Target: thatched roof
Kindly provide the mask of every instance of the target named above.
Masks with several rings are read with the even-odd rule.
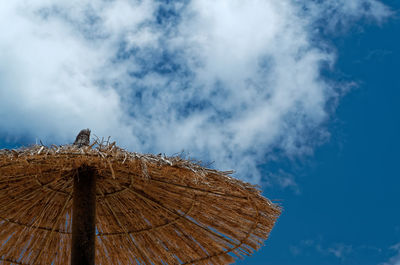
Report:
[[[68,264],[70,254],[73,177],[79,167],[83,165],[94,167],[98,171],[96,218],[96,264],[228,264],[234,262],[234,257],[242,257],[251,254],[262,246],[280,213],[279,207],[260,195],[260,190],[254,186],[229,176],[230,172],[223,172],[202,167],[199,163],[183,159],[178,156],[170,157],[132,153],[117,147],[114,143],[79,148],[73,145],[47,147],[38,145],[16,150],[0,150],[0,264]]]

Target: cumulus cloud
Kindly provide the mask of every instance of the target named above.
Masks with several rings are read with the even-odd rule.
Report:
[[[68,142],[79,129],[89,127],[99,136],[110,135],[122,145],[134,151],[172,154],[184,150],[194,157],[207,161],[215,161],[215,166],[222,169],[236,169],[240,178],[259,183],[262,178],[256,166],[275,150],[289,156],[297,156],[311,153],[314,146],[329,137],[323,126],[329,117],[328,104],[338,98],[338,92],[321,75],[321,68],[334,65],[335,55],[315,29],[321,26],[321,19],[331,18],[326,27],[333,27],[339,23],[347,25],[356,20],[366,18],[380,22],[390,14],[390,10],[377,0],[318,1],[268,0],[223,0],[219,1],[203,0],[179,1],[131,0],[100,1],[78,0],[61,1],[39,0],[29,2],[20,0],[0,3],[0,112],[1,121],[0,134],[10,142],[30,141],[36,137],[59,143]]]

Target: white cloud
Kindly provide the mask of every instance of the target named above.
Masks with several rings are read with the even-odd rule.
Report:
[[[370,18],[380,22],[391,13],[384,5],[375,0],[327,1],[318,4],[312,1],[300,4],[290,0],[227,0],[215,1],[207,0],[177,1],[169,4],[154,0],[132,1],[52,1],[47,0],[25,1],[7,1],[0,3],[0,100],[1,134],[12,142],[22,137],[45,139],[49,142],[71,142],[78,129],[89,127],[99,136],[112,136],[122,145],[133,151],[175,153],[183,149],[195,157],[207,161],[214,161],[217,168],[238,170],[238,176],[259,183],[261,179],[257,166],[275,147],[291,157],[311,153],[314,146],[329,135],[321,126],[328,118],[327,103],[338,96],[333,88],[321,78],[320,70],[323,64],[333,65],[335,57],[333,52],[319,46],[315,39],[319,37],[314,29],[327,14],[334,14],[329,25],[348,24],[357,19]]]
[[[344,259],[350,254],[353,252],[353,247],[350,245],[340,244],[336,244],[333,246],[328,248],[326,251],[331,254],[335,256],[335,257],[343,260]]]
[[[330,243],[328,246],[326,243],[324,244],[322,237],[321,237],[316,240],[309,239],[300,241],[297,246],[290,246],[289,249],[293,256],[297,256],[307,254],[311,251],[312,253],[316,252],[324,256],[332,256],[343,261],[355,253],[355,248],[351,245],[343,243]],[[364,248],[365,247],[356,247],[357,250]]]
[[[398,243],[390,247],[390,250],[394,251],[397,253],[392,257],[390,258],[388,262],[379,264],[382,265],[400,265],[400,243]]]
[[[266,178],[267,182],[261,184],[264,184],[264,186],[275,186],[279,187],[283,189],[288,189],[292,190],[295,194],[300,195],[301,193],[300,187],[298,185],[295,180],[295,176],[292,174],[290,174],[281,169],[279,169],[275,171],[277,172],[269,172]]]
[[[305,6],[315,17],[319,17],[320,22],[324,23],[324,29],[330,31],[340,31],[347,30],[351,24],[351,22],[361,19],[365,19],[380,24],[390,16],[393,14],[389,7],[385,5],[381,2],[376,0],[325,0],[321,3],[317,3],[313,1],[306,2]]]

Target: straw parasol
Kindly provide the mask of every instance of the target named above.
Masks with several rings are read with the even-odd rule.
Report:
[[[235,259],[250,255],[263,245],[280,213],[280,207],[261,196],[260,190],[254,186],[231,177],[231,172],[224,172],[204,167],[198,162],[184,159],[179,156],[167,157],[163,155],[141,154],[130,152],[116,146],[114,142],[96,140],[89,146],[89,130],[83,130],[73,145],[55,146],[36,145],[15,150],[0,150],[0,264],[46,264],[65,264],[69,261],[72,265],[95,264],[231,264]]]

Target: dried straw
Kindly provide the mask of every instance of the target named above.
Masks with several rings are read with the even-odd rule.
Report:
[[[70,255],[73,178],[80,166],[85,165],[93,167],[97,170],[96,264],[231,264],[237,258],[250,255],[262,246],[280,213],[280,207],[260,195],[260,191],[252,185],[230,177],[230,172],[223,172],[203,167],[198,163],[186,160],[178,156],[168,157],[128,152],[112,144],[95,142],[95,145],[79,148],[72,145],[46,147],[37,145],[27,148],[15,150],[0,150],[0,264],[67,264]]]

